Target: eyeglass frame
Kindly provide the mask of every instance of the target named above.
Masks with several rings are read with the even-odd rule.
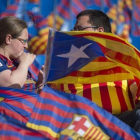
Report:
[[[28,41],[28,39],[16,38],[17,39],[24,45],[26,45]]]
[[[74,27],[71,31],[82,31],[87,28],[98,28],[98,26],[78,26]],[[77,27],[82,27],[82,29],[80,30],[74,29]]]

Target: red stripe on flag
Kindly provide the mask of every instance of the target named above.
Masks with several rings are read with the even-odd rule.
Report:
[[[27,123],[28,119],[27,117],[23,116],[22,115],[8,109],[4,107],[0,106],[0,113],[6,115],[11,118],[13,118],[21,122],[26,123]]]
[[[18,102],[18,101],[5,98],[3,102],[8,103],[10,105],[12,105],[19,108],[23,110],[27,110],[25,111],[31,113],[32,109],[33,108],[31,108],[25,104]]]
[[[84,10],[85,8],[85,6],[80,2],[78,1],[80,0],[75,0],[72,2],[76,4],[73,6],[72,7],[72,12],[75,14],[73,15],[77,15],[79,12]],[[78,8],[80,8],[80,10],[78,10],[76,6],[75,8],[75,5],[79,7]]]
[[[32,92],[33,90],[33,84],[30,84],[30,88],[29,91]]]
[[[116,59],[122,63],[135,68],[139,70],[140,68],[139,64],[137,60],[138,59],[135,59],[127,55],[119,53],[120,52],[115,52],[116,56],[115,54],[115,61]],[[112,52],[114,52],[113,50]]]
[[[2,13],[0,16],[0,17],[11,16],[15,16],[17,14],[13,13]]]
[[[102,140],[103,136],[102,134],[101,136],[97,139]]]
[[[47,26],[47,22],[45,18],[44,20],[43,20],[38,23],[36,23],[37,25],[37,27]]]
[[[89,131],[84,137],[86,140],[87,138],[92,130],[93,130],[94,127],[92,126]]]
[[[62,5],[58,5],[57,10],[59,14],[63,16],[67,19],[69,18],[69,12],[64,9],[63,9]],[[67,1],[66,1],[62,3],[65,5],[63,6],[67,6]]]
[[[73,2],[79,7],[77,8],[81,8],[81,11],[85,9],[85,6],[81,1],[77,0],[73,0]]]
[[[48,104],[44,104],[40,102],[38,102],[36,106],[36,108],[38,108],[42,110],[46,110],[54,112],[54,108],[56,110],[55,113],[60,116],[62,117],[67,116],[67,118],[72,119],[74,114],[69,112],[68,114],[68,112],[57,107],[55,107],[52,105]],[[40,120],[40,117],[36,116],[33,112],[32,118],[36,118],[36,119]],[[42,114],[37,114],[40,115]]]
[[[60,85],[61,91],[64,91],[64,84],[62,84]]]
[[[108,112],[112,112],[112,106],[110,98],[108,89],[107,84],[108,83],[99,83],[99,88],[101,97],[102,105],[104,109],[110,111]]]
[[[30,46],[34,46],[34,44],[40,39],[38,38],[37,38],[33,41],[32,42],[30,45]],[[39,37],[37,36],[34,37],[30,39],[31,40],[36,37]],[[29,42],[30,42],[31,41],[29,41]]]
[[[95,5],[97,6],[101,6],[101,0],[94,0]]]
[[[135,106],[133,99],[132,94],[130,90],[130,87],[128,90],[128,94],[131,105],[131,106],[134,110]],[[135,102],[137,105],[137,94],[136,96]],[[137,91],[138,91],[138,90],[137,89]]]
[[[72,13],[73,11],[74,15],[76,15],[80,12],[76,9],[77,8],[73,6],[72,9]]]
[[[38,114],[37,112],[33,112],[31,118],[36,120],[37,121],[42,121],[51,123],[52,125],[60,129],[63,129],[68,127],[69,125],[69,123],[59,122],[61,121],[57,120],[52,116],[51,116],[44,114]],[[55,108],[53,107],[54,110],[53,111],[58,109],[59,108]],[[45,106],[47,105],[44,104],[40,104]],[[56,111],[55,113],[57,113]]]
[[[8,7],[7,6],[7,10],[13,10],[14,11],[15,9],[15,12],[18,8],[18,6],[16,5],[12,5]]]
[[[38,54],[39,51],[41,51],[39,49],[41,49],[42,45],[43,45],[48,42],[47,41],[48,39],[47,39],[42,42],[42,41],[41,44],[36,47],[36,49],[34,51],[35,54]],[[47,49],[45,47],[43,51]],[[40,36],[40,38],[44,36]],[[45,36],[45,35],[44,35]],[[47,46],[46,46],[47,47]],[[40,53],[39,53],[40,54]]]
[[[70,93],[76,94],[77,92],[76,88],[75,90],[75,85],[73,84],[68,84],[68,89],[72,92]]]
[[[69,19],[69,11],[66,11],[65,8],[70,9],[69,8],[70,6],[70,2],[65,0],[62,0],[62,1],[58,7],[57,6],[58,12],[58,13],[62,15],[67,19]],[[63,5],[65,7],[63,10]]]
[[[1,125],[5,127],[2,127],[2,129],[0,126],[0,131],[1,130],[10,131],[14,132],[14,131],[19,133],[24,136],[32,136],[41,137],[39,138],[43,137],[42,134],[38,133],[35,132],[27,129],[28,130],[18,127],[17,125],[17,127],[11,124],[7,124],[7,122],[5,123],[0,123],[0,125],[1,126]],[[14,139],[12,139],[12,140],[16,140]],[[19,131],[20,129],[21,131]],[[22,131],[22,130],[23,130],[24,131]],[[11,140],[11,139],[10,139],[10,140]]]
[[[35,72],[35,74],[37,77],[39,73],[39,69],[33,64],[30,65],[31,72],[32,70],[34,74]],[[32,74],[32,76],[33,76],[33,75]]]
[[[119,52],[116,52],[110,49],[109,49],[98,43],[98,44],[106,56],[110,58],[116,60],[114,61],[121,62],[123,64],[136,68],[138,71],[140,68],[140,67],[137,59],[134,58],[130,56],[123,54]]]
[[[27,91],[28,84],[26,83],[25,82],[24,86],[23,86],[25,91]],[[34,76],[33,75],[33,77],[34,77]]]
[[[101,56],[93,60],[91,61],[93,62],[113,62],[109,60],[105,57]]]
[[[99,134],[101,134],[100,130],[96,135],[95,140],[98,138]]]
[[[92,100],[91,89],[91,84],[83,84],[83,97],[88,98],[86,99]]]
[[[91,140],[91,139],[95,134],[97,130],[96,127],[95,129],[91,135],[87,140]],[[94,138],[93,140],[95,140]]]
[[[25,99],[30,102],[30,103],[35,104],[37,100],[35,97],[33,97],[33,95],[30,96],[31,95],[23,94],[22,92],[19,93],[20,92],[12,91],[12,90],[2,90],[2,89],[0,89],[0,93],[6,94],[11,96],[19,98],[19,95],[20,95],[20,97],[22,97],[23,99]],[[20,90],[21,91],[21,90]],[[25,98],[26,97],[26,98]]]
[[[128,108],[125,101],[123,94],[122,87],[122,81],[118,81],[114,82],[116,90],[117,95],[120,103],[121,108],[121,112],[127,111],[128,109]]]
[[[121,73],[128,73],[126,70],[118,66],[113,68],[107,69],[96,71],[86,71],[88,72],[84,71],[86,72],[79,71],[75,71],[69,74],[68,76],[79,77],[93,77],[99,75],[104,75],[108,74],[108,75],[112,74]]]
[[[2,140],[20,140],[22,139],[15,136],[13,136],[1,135],[0,138]]]
[[[93,75],[97,74],[95,72],[83,72],[81,73],[80,71],[78,72],[79,77],[81,77],[81,75],[82,75],[82,77],[93,77]],[[82,74],[82,73],[84,73]],[[92,75],[92,74],[94,74]]]

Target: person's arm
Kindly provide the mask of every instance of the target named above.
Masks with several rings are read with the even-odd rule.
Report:
[[[0,86],[9,87],[18,88],[22,88],[25,83],[27,76],[28,71],[28,67],[31,65],[35,58],[35,55],[28,53],[23,53],[18,59],[19,65],[16,70],[12,71],[8,69],[1,72],[0,75]]]

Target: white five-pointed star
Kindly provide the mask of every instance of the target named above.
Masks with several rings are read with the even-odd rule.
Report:
[[[88,46],[92,44],[93,43],[88,43],[90,44],[87,44],[83,46],[80,47],[82,48],[78,48],[73,45],[72,44],[70,52],[65,54],[57,55],[58,57],[69,58],[68,67],[70,67],[77,59],[82,58],[89,58],[89,56],[88,56],[83,52]]]

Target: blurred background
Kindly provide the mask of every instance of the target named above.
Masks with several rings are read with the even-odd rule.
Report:
[[[38,59],[43,58],[46,49],[48,33],[48,27],[50,27],[60,31],[70,31],[73,27],[75,23],[76,19],[76,15],[81,11],[87,9],[96,9],[100,10],[104,12],[109,16],[112,28],[113,33],[114,33],[123,38],[128,40],[131,43],[137,48],[140,50],[140,0],[0,0],[0,18],[11,15],[11,16],[15,16],[27,22],[29,34],[29,51],[42,57],[38,58]]]

